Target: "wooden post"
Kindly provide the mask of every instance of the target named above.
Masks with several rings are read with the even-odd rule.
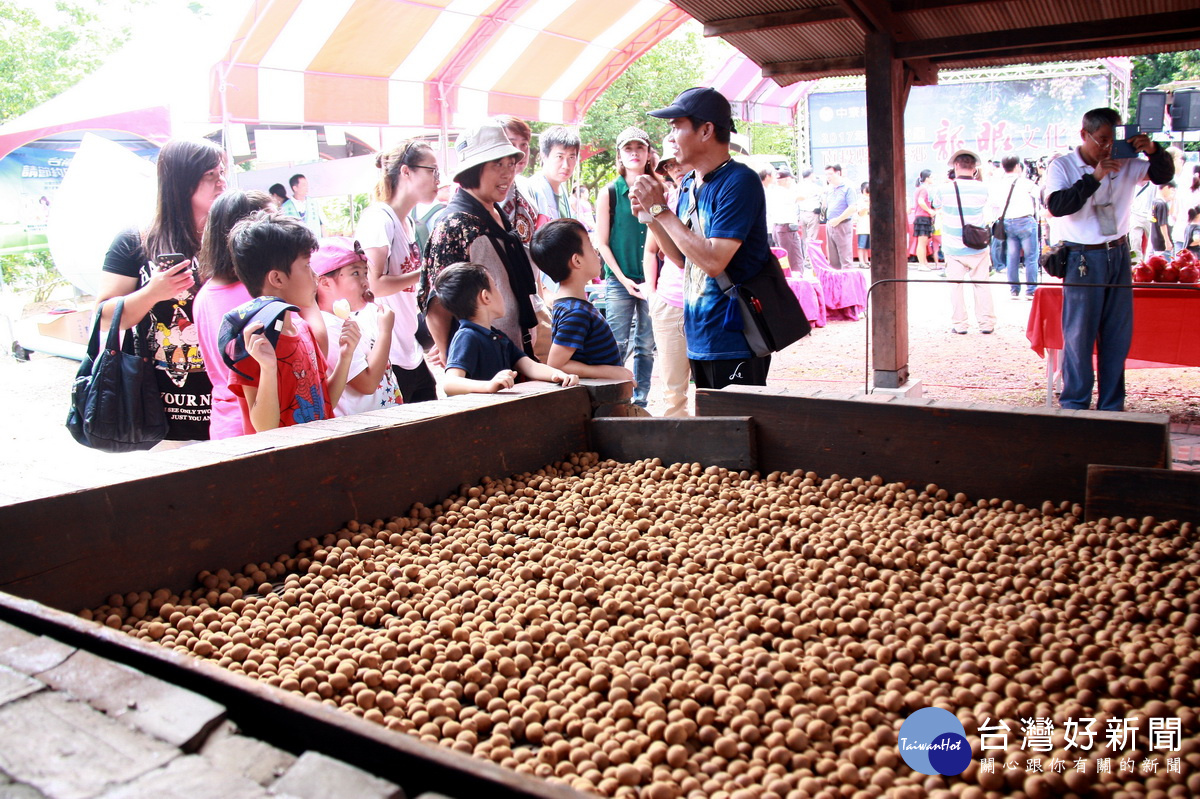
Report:
[[[895,41],[886,33],[868,33],[866,37],[865,67],[871,208],[872,281],[907,277],[907,259],[905,143],[903,125],[908,89],[903,63],[894,57]],[[906,284],[884,284],[871,292],[870,317],[875,387],[898,388],[908,380],[908,297]]]

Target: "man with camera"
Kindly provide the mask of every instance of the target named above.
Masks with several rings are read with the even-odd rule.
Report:
[[[1129,236],[1131,208],[1136,190],[1147,178],[1158,186],[1171,181],[1175,166],[1167,150],[1140,133],[1125,140],[1119,114],[1111,108],[1096,108],[1083,115],[1080,145],[1075,151],[1052,162],[1047,172],[1046,207],[1057,220],[1056,229],[1068,251],[1066,274],[1064,278],[1062,325],[1064,341],[1060,406],[1065,409],[1089,409],[1096,376],[1092,364],[1092,352],[1096,349],[1099,378],[1097,409],[1119,411],[1125,408],[1124,364],[1133,336],[1133,302]],[[1144,152],[1149,160],[1137,157]]]

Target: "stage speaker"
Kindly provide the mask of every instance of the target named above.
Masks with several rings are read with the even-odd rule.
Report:
[[[1161,132],[1164,126],[1166,106],[1166,91],[1146,90],[1140,93],[1138,98],[1137,119],[1137,125],[1138,131],[1148,133]]]
[[[1176,131],[1187,131],[1200,130],[1200,91],[1194,90],[1188,90],[1174,92],[1171,110],[1171,130]]]

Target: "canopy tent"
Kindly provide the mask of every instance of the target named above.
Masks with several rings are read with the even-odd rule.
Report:
[[[592,102],[634,61],[690,17],[667,0],[309,0],[259,0],[253,3],[223,58],[213,70],[212,117],[226,122],[427,127],[448,130],[497,114],[512,114],[527,120],[578,123]]]
[[[773,80],[763,77],[762,69],[740,52],[730,56],[703,84],[716,89],[729,99],[736,118],[748,122],[791,125],[793,121],[796,106],[806,97],[815,85],[815,81],[802,81],[783,88]]]
[[[214,129],[207,116],[208,71],[221,53],[233,30],[228,15],[216,15],[203,20],[186,11],[158,9],[140,24],[129,44],[110,57],[100,68],[54,98],[0,126],[0,158],[20,147],[50,136],[68,145],[56,149],[73,150],[87,131],[120,142],[134,142],[134,150],[145,146],[145,140],[160,145],[173,135],[201,135]],[[179,30],[188,30],[188,46],[180,47]]]

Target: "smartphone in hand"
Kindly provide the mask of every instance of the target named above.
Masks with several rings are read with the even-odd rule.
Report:
[[[173,267],[186,260],[186,256],[180,253],[167,253],[157,255],[155,260],[159,271],[165,271]]]

